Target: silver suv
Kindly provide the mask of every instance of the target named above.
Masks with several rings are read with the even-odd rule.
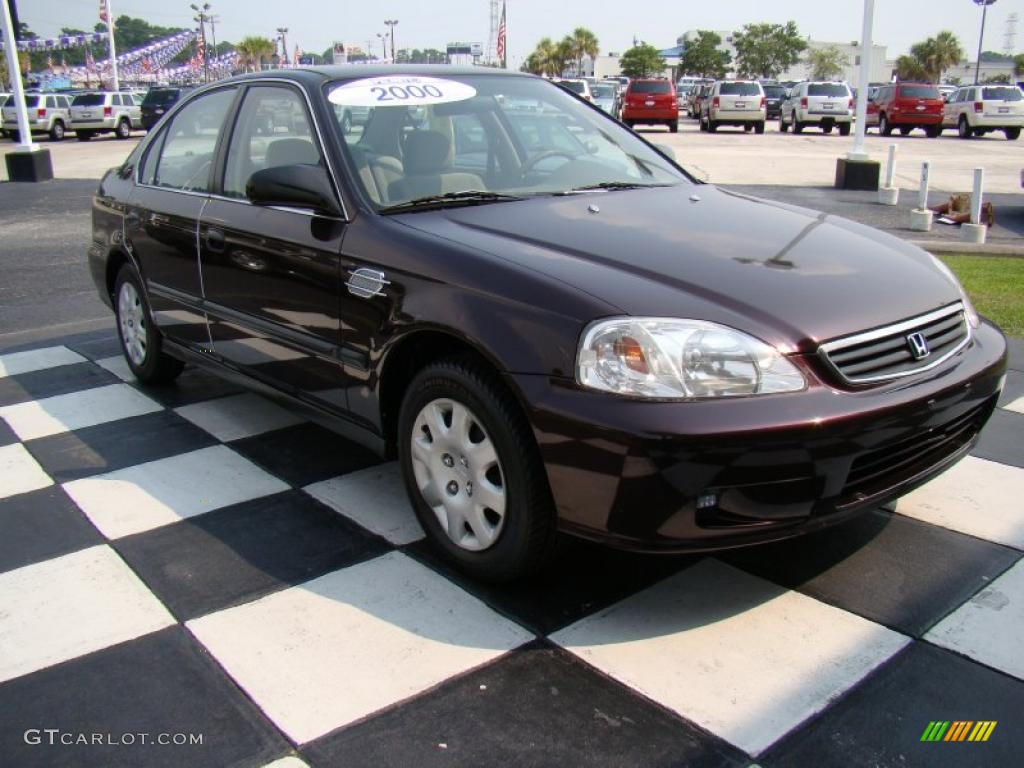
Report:
[[[1008,140],[1018,140],[1024,123],[1024,93],[1015,85],[985,85],[960,88],[950,96],[944,108],[943,128],[957,128],[959,137],[966,139],[993,131],[1002,131]]]
[[[71,127],[80,141],[87,141],[97,134],[113,132],[120,140],[129,138],[131,131],[142,129],[141,104],[142,98],[128,92],[95,92],[81,94],[75,97],[71,105]]]
[[[25,95],[30,130],[32,134],[48,134],[52,141],[62,141],[70,125],[70,97],[58,94],[48,94],[30,93]],[[5,136],[9,136],[16,141],[20,140],[14,94],[9,96],[3,101],[2,116],[2,128]]]
[[[795,134],[800,134],[805,127],[820,127],[824,134],[831,133],[833,127],[837,127],[841,135],[846,136],[850,134],[854,111],[854,99],[848,85],[843,82],[826,82],[819,81],[799,83],[793,86],[787,98],[782,104],[779,120],[779,130],[786,133],[791,125]]]
[[[700,127],[702,131],[715,132],[719,126],[725,125],[740,126],[749,131],[753,129],[758,134],[764,134],[766,117],[766,97],[762,85],[756,81],[729,80],[715,82],[701,104]]]

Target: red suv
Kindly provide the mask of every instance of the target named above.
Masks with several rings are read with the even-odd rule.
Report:
[[[880,87],[873,99],[868,102],[866,127],[877,126],[881,135],[890,136],[894,128],[899,129],[901,135],[907,135],[915,128],[920,128],[925,131],[928,137],[935,138],[941,134],[942,128],[944,102],[937,87],[933,84],[915,83],[897,83]]]
[[[673,134],[678,131],[679,110],[674,85],[668,79],[634,79],[629,84],[625,93],[622,110],[622,122],[631,127],[638,124],[665,124]]]

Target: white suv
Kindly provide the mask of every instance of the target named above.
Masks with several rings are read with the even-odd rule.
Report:
[[[52,141],[61,141],[69,128],[70,122],[69,110],[70,100],[66,95],[30,93],[25,95],[25,100],[31,134],[48,134]],[[19,140],[19,133],[14,95],[10,95],[3,101],[2,116],[2,129],[5,136],[9,136],[15,141]]]
[[[71,105],[71,127],[80,141],[86,141],[99,133],[114,132],[118,139],[128,139],[132,130],[142,129],[141,106],[142,99],[128,92],[95,92],[81,94],[75,97]]]
[[[1024,94],[1019,87],[1011,85],[985,85],[979,86],[962,87],[951,96],[944,107],[943,128],[957,128],[960,137],[965,139],[1001,129],[1008,140],[1017,140],[1024,125]]]
[[[715,82],[710,91],[702,102],[700,116],[700,129],[704,131],[715,132],[720,125],[742,126],[746,130],[754,130],[759,134],[764,134],[766,118],[766,98],[762,85],[756,81],[727,80]]]
[[[813,126],[821,128],[823,133],[831,133],[833,127],[837,127],[841,135],[846,136],[850,134],[854,113],[854,99],[848,85],[842,82],[818,82],[801,82],[793,86],[787,98],[782,104],[779,119],[779,130],[786,133],[791,125],[795,134],[800,134],[805,127]]]

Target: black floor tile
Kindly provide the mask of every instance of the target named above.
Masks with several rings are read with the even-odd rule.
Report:
[[[218,443],[211,435],[171,411],[161,411],[154,413],[119,420],[26,442],[25,445],[43,468],[55,481],[61,483],[88,476],[111,471],[203,448]]]
[[[578,620],[649,586],[698,561],[700,557],[634,554],[567,537],[561,544],[558,554],[543,571],[529,578],[510,584],[489,584],[467,577],[449,566],[425,539],[406,547],[405,551],[477,596],[497,610],[540,635],[550,634]]]
[[[926,643],[915,643],[869,677],[866,682],[831,707],[823,715],[788,736],[757,761],[765,768],[806,766],[846,768],[853,765],[883,768],[962,768],[1019,765],[1024,747],[1024,731],[1020,727],[1020,716],[1024,709],[1024,683]],[[921,742],[921,738],[931,721],[994,721],[998,723],[987,742]]]
[[[999,400],[999,406],[1004,407],[1019,398],[1024,397],[1024,372],[1009,370],[1007,374],[1006,384]]]
[[[86,362],[49,368],[8,377],[0,378],[0,407],[112,384],[120,383],[119,379],[104,369],[92,363]]]
[[[0,737],[4,764],[21,768],[72,766],[188,766],[192,768],[243,765],[259,766],[287,753],[291,748],[279,732],[236,687],[199,644],[179,625],[0,684]],[[201,745],[154,744],[161,734],[201,735]],[[59,729],[52,747],[42,729]],[[74,742],[79,733],[85,735],[87,744],[61,744],[61,739]],[[102,735],[100,744],[88,743],[94,733]],[[146,745],[138,734],[148,734]],[[128,745],[126,734],[135,741]]]
[[[259,597],[287,585],[300,583],[336,569],[382,554],[389,549],[388,545],[300,491],[291,491],[225,508],[113,542],[116,549],[164,603],[182,621]]]
[[[122,355],[122,351],[119,339],[116,331],[105,330],[66,344],[71,349],[92,360],[99,360]]]
[[[168,408],[174,408],[240,393],[243,389],[224,379],[195,366],[187,366],[179,377],[173,382],[167,385],[153,386],[136,385],[144,394]]]
[[[0,419],[0,446],[10,445],[19,441],[17,436],[6,423],[3,419]]]
[[[52,487],[0,499],[0,572],[6,571],[80,550],[104,541],[103,537],[59,486]]]
[[[231,442],[231,448],[295,487],[301,487],[337,476],[379,464],[381,460],[376,454],[316,424],[306,423]]]
[[[720,559],[747,571],[908,634],[919,636],[1013,564],[1021,556],[1011,549],[897,515],[873,511],[834,528],[782,542],[722,553]]]
[[[997,408],[982,432],[979,441],[972,451],[972,455],[1005,464],[1024,468],[1024,414]]]
[[[512,652],[493,663],[382,714],[314,741],[300,751],[313,766],[416,766],[422,768],[433,766],[636,766],[690,766],[694,768],[749,765],[749,761],[741,752],[653,705],[558,650],[535,645]]]

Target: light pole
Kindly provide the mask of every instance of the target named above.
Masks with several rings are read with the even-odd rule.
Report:
[[[394,34],[394,27],[399,23],[397,19],[389,19],[384,21],[385,25],[389,28],[390,32],[391,54],[393,60],[397,61]]]
[[[981,58],[983,51],[983,44],[984,34],[987,12],[987,7],[995,3],[997,0],[972,0],[977,5],[982,6],[983,10],[981,29],[979,37],[978,53],[976,65],[975,85],[979,84]]]
[[[286,41],[286,35],[289,30],[287,27],[279,27],[276,31],[278,32],[282,46],[282,58],[283,66],[287,67],[289,59],[288,58],[288,53]]]
[[[210,2],[205,2],[201,7],[196,4],[190,4],[190,8],[195,11],[197,15],[193,18],[201,25],[201,36],[203,47],[204,82],[209,82],[209,69],[208,65],[209,57],[209,52],[207,49],[205,30],[205,24],[209,19],[207,12],[211,7]]]
[[[384,33],[377,33],[377,37],[382,41],[383,60],[387,60],[387,47],[388,33],[386,32]]]

